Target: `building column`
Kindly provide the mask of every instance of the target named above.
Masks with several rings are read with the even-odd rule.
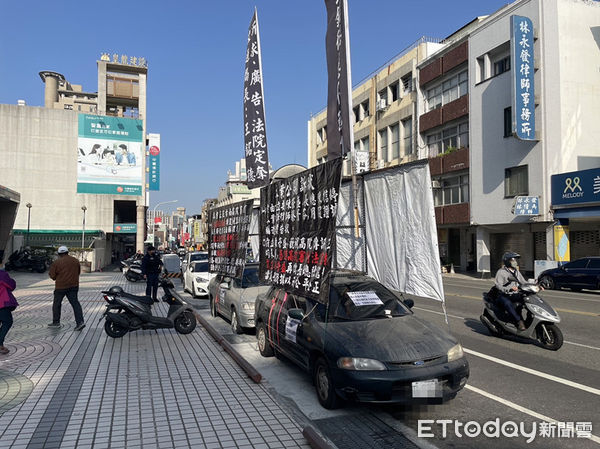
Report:
[[[145,205],[137,205],[137,218],[136,222],[137,226],[136,237],[136,251],[144,251],[144,245],[146,224],[145,217]]]
[[[476,260],[477,270],[481,275],[482,278],[489,278],[490,276],[490,237],[488,230],[480,226],[478,226],[476,230]]]

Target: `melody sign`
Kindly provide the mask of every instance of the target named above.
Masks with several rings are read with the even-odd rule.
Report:
[[[591,169],[554,175],[551,177],[552,203],[552,207],[575,205],[587,203],[596,203],[600,202],[600,168]]]

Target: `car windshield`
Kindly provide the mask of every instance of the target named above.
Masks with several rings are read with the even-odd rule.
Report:
[[[208,272],[208,263],[206,262],[196,262],[194,265],[193,271],[196,272]]]
[[[265,285],[260,279],[259,274],[258,267],[253,267],[251,268],[246,268],[243,273],[242,284],[242,288],[255,287],[253,286]]]
[[[395,295],[381,284],[375,280],[337,279],[331,284],[329,311],[329,321],[359,321],[372,319],[387,318],[402,316],[408,314],[408,310]]]
[[[206,253],[198,253],[196,254],[191,254],[190,257],[190,262],[195,261],[209,260],[208,259],[208,254]]]

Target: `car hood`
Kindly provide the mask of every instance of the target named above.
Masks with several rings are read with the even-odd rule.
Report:
[[[327,336],[335,342],[341,355],[369,358],[387,362],[403,362],[416,361],[446,355],[448,350],[458,342],[447,332],[431,324],[412,315],[407,315],[402,317],[386,318],[362,321],[328,323],[326,328]]]

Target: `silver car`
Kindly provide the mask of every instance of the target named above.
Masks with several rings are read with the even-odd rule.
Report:
[[[225,318],[230,320],[233,333],[242,334],[245,328],[255,328],[254,313],[255,300],[258,295],[264,293],[269,290],[270,286],[262,283],[259,278],[258,268],[258,264],[246,264],[243,274],[242,279],[235,279],[228,276],[218,275],[211,279],[208,286],[210,303],[210,308],[212,316],[216,317],[220,315]]]

